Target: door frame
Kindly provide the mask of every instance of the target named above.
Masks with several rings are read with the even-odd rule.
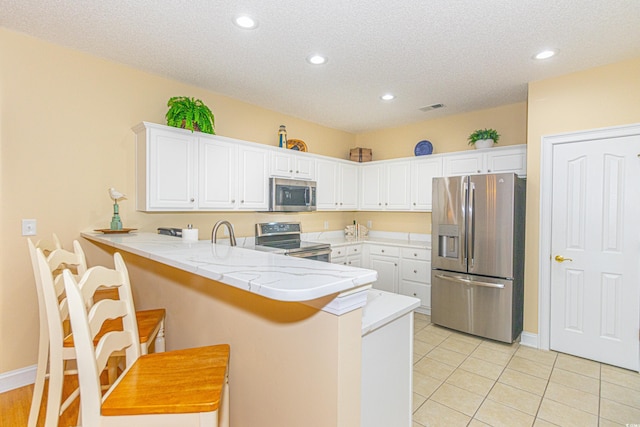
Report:
[[[628,136],[640,135],[640,123],[603,128],[544,136],[541,139],[540,190],[539,270],[538,291],[538,348],[545,350],[550,350],[551,307],[551,260],[552,256],[551,245],[552,195],[553,183],[553,149],[556,144],[572,143]]]

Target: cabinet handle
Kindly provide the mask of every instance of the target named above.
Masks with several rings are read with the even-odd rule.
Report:
[[[354,248],[354,252],[357,252],[359,250],[356,248]]]
[[[338,202],[335,202],[336,207],[338,204]]]
[[[384,253],[386,251],[382,250],[381,249],[381,253]]]
[[[244,203],[244,199],[243,201],[242,199],[240,203]]]
[[[231,203],[235,203],[235,199],[233,199],[232,198]]]
[[[414,207],[416,204],[416,202],[413,202]]]
[[[488,169],[489,174],[491,171],[491,169]]]
[[[383,205],[381,204],[383,203],[379,202],[379,206]]]
[[[191,198],[190,201],[191,202],[193,203],[195,200],[194,198]]]
[[[414,273],[417,274],[417,270],[413,270]]]
[[[397,266],[397,263],[394,263],[394,266]]]
[[[389,203],[385,202],[385,206],[389,205],[387,204]]]
[[[414,256],[417,257],[417,253],[414,253]]]
[[[341,207],[343,204],[341,201],[340,203]]]
[[[351,265],[351,261],[349,261],[348,264]]]
[[[300,173],[298,172],[300,171],[296,170],[296,174]]]
[[[414,291],[413,296],[416,296],[417,298],[417,295]]]
[[[294,170],[289,170],[289,173],[292,173],[293,171]]]
[[[477,173],[481,173],[481,170],[477,170]]]

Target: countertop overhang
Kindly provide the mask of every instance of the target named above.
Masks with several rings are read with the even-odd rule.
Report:
[[[370,284],[377,280],[377,272],[373,270],[315,261],[220,244],[213,244],[209,241],[185,242],[179,238],[151,233],[109,234],[85,232],[80,234],[86,239],[146,258],[204,277],[275,300],[291,302],[308,302],[334,295],[336,302],[343,300],[353,300],[352,291]],[[361,303],[361,297],[347,305],[352,309],[364,305],[366,295]],[[339,309],[335,314],[345,312]]]

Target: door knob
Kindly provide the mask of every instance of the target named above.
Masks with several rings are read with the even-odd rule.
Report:
[[[561,263],[565,261],[574,261],[570,258],[564,258],[564,257],[560,255],[556,255],[555,257],[555,261]]]

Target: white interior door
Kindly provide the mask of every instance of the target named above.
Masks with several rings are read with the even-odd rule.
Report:
[[[639,265],[640,255],[640,135],[632,135],[558,143],[553,146],[553,183],[552,188],[550,292],[550,349],[634,370],[639,369],[640,283]]]

